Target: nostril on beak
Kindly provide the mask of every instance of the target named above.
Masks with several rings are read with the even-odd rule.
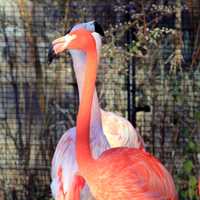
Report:
[[[53,45],[51,44],[48,51],[48,64],[51,64],[53,60],[59,58],[59,55],[56,55],[56,54],[53,48]]]

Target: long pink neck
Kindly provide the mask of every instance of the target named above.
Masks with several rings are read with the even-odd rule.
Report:
[[[81,98],[78,115],[77,118],[77,130],[76,149],[76,153],[79,169],[81,173],[85,171],[90,163],[92,163],[93,160],[90,148],[90,142],[89,144],[90,138],[90,126],[91,112],[93,96],[95,88],[96,75],[97,69],[97,57],[95,45],[93,45],[87,53],[86,58],[86,64],[84,81]]]

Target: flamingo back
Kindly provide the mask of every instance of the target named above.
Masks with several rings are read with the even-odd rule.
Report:
[[[131,124],[128,120],[116,114],[111,112],[107,112],[103,110],[101,110],[102,115],[102,122],[103,130],[111,147],[124,147],[122,146],[138,148],[144,149],[144,142],[142,138],[136,130]]]
[[[138,200],[177,200],[177,196],[174,183],[172,177],[162,164],[155,158],[150,154],[139,149],[131,148],[113,148],[103,153],[100,157],[94,164],[94,171],[87,172],[88,175],[86,179],[95,198],[99,200],[106,200],[104,199],[113,200],[125,199]]]

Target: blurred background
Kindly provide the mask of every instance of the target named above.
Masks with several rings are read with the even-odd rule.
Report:
[[[50,186],[50,167],[52,156],[59,139],[66,130],[74,125],[78,106],[78,98],[77,87],[70,56],[67,52],[49,66],[47,62],[48,48],[52,40],[59,36],[76,23],[85,22],[96,19],[103,27],[105,32],[97,83],[98,94],[102,108],[108,111],[113,111],[129,119],[138,130],[144,139],[147,150],[157,156],[173,175],[179,195],[180,200],[197,200],[197,181],[200,174],[200,19],[200,0],[145,0],[137,1],[117,0],[113,1],[93,0],[56,0],[0,0],[0,7],[0,200],[46,200],[51,199]]]

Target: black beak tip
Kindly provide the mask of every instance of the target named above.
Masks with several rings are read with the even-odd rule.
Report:
[[[53,45],[51,44],[48,51],[48,64],[50,65],[54,59],[56,59],[60,56],[56,55],[56,54],[53,48]]]
[[[72,28],[71,28],[69,29],[68,29],[64,31],[64,35],[65,35],[69,33],[70,33],[70,32]]]
[[[101,25],[95,21],[94,24],[95,28],[95,32],[99,33],[103,38],[105,36],[104,31]]]

